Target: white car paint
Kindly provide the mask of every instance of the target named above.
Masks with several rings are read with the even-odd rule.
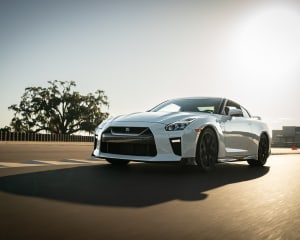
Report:
[[[92,155],[99,158],[108,159],[120,159],[133,161],[156,162],[178,162],[184,159],[195,159],[197,147],[197,143],[202,130],[208,127],[212,128],[217,135],[219,148],[218,153],[218,160],[221,162],[242,159],[258,159],[258,150],[259,140],[262,133],[267,134],[270,144],[271,140],[271,134],[266,124],[257,118],[246,117],[230,116],[221,113],[225,110],[221,108],[219,113],[189,112],[163,112],[165,111],[151,112],[152,111],[131,114],[112,118],[100,124],[97,128],[95,134],[95,146]],[[153,156],[147,156],[132,154],[118,154],[110,152],[101,151],[101,144],[103,133],[111,127],[122,127],[130,129],[140,127],[149,128],[153,135],[157,153]],[[193,118],[193,121],[182,130],[172,131],[166,131],[166,125],[189,118]],[[136,134],[128,133],[124,133],[118,134],[109,134],[120,141],[119,137],[125,142],[131,142],[130,138],[140,137]],[[171,144],[170,139],[180,139],[181,145],[181,155],[175,154]],[[224,107],[229,100],[220,98]],[[188,98],[186,99],[198,100],[198,98]]]

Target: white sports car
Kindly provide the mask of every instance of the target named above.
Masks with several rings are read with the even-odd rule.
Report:
[[[240,105],[230,100],[222,98],[215,98],[197,97],[195,98],[184,98],[169,100],[162,103],[147,112],[134,113],[109,119],[103,122],[96,128],[95,133],[94,149],[92,155],[95,157],[105,159],[112,164],[121,165],[127,164],[131,161],[154,162],[174,162],[191,163],[199,166],[202,170],[207,171],[214,169],[216,163],[239,160],[246,160],[251,166],[264,166],[270,153],[271,135],[267,125],[261,121],[259,117],[252,117],[246,109]]]

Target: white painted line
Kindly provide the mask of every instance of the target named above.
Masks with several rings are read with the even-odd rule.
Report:
[[[93,165],[98,164],[102,161],[79,160],[81,159],[66,159],[62,160],[56,161],[34,160],[28,160],[24,162],[19,163],[9,162],[0,162],[0,168],[6,168],[25,167],[44,166],[64,165]]]
[[[5,162],[1,162],[0,165],[3,167],[7,167],[5,168],[10,167],[26,167],[37,166],[41,166],[41,164],[33,164],[19,163]]]
[[[31,164],[33,165],[36,164],[41,165],[50,164],[48,163],[42,162],[39,160],[28,160],[21,163],[27,164]]]
[[[67,160],[51,161],[43,161],[39,160],[39,162],[51,165],[74,165],[81,164],[85,164],[87,163],[79,162],[80,161],[76,162],[72,161],[73,162],[68,162]]]
[[[74,159],[66,159],[72,161],[76,161],[84,163],[94,164],[98,164],[104,161],[98,160],[88,160]]]

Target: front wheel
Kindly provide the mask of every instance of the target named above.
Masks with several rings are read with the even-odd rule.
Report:
[[[107,159],[105,160],[113,165],[118,166],[123,166],[127,165],[130,161],[128,160],[114,159]]]
[[[196,159],[197,164],[201,170],[206,171],[210,171],[214,169],[217,161],[218,155],[218,141],[217,137],[215,133],[212,129],[208,128],[207,128],[205,129],[204,129],[200,136],[197,146]]]
[[[251,159],[247,161],[250,166],[261,166],[265,165],[266,162],[268,157],[269,157],[269,142],[268,137],[264,134],[263,134],[260,139],[259,143],[258,152],[258,160]]]

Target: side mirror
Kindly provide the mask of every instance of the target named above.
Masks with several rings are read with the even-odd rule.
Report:
[[[232,117],[243,117],[243,113],[241,109],[240,109],[232,108],[234,109],[230,109],[228,115]]]

